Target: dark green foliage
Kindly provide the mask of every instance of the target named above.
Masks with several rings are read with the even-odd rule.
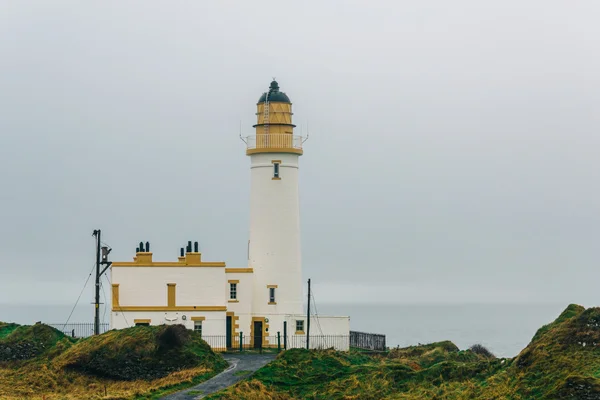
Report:
[[[118,331],[114,330],[99,336],[87,338],[76,344],[57,360],[63,367],[88,374],[118,380],[154,379],[163,377],[172,372],[188,368],[203,366],[209,369],[223,369],[227,364],[220,356],[216,355],[197,333],[188,330],[182,325],[166,326],[139,326]]]
[[[63,333],[49,326],[40,323],[30,326],[21,326],[14,324],[3,324],[0,327],[0,362],[15,361],[20,361],[32,359],[40,355],[51,351],[56,344],[62,339],[67,337]]]
[[[492,359],[496,357],[495,356],[492,352],[482,345],[480,344],[473,344],[469,349],[470,351],[474,353],[482,356],[486,358]]]

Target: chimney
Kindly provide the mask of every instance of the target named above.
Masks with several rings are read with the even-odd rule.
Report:
[[[150,244],[147,240],[146,245],[146,251],[149,252],[150,252]]]
[[[184,257],[184,248],[182,248],[184,247],[180,248],[180,257]]]
[[[136,249],[136,253],[139,253],[140,252],[140,248],[138,246]]]
[[[187,248],[187,252],[190,253],[192,252],[192,242],[190,241],[188,241]]]
[[[144,248],[144,243],[142,242],[140,242],[139,245],[140,252],[144,252],[145,251]]]
[[[199,251],[199,245],[197,241],[195,242],[194,243],[194,252],[198,253]]]

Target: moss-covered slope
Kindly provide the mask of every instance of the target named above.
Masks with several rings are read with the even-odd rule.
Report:
[[[166,389],[202,381],[223,370],[227,364],[221,356],[214,353],[198,334],[180,325],[139,327],[110,331],[104,334],[80,340],[68,338],[59,331],[43,324],[28,326],[0,323],[0,399],[38,398],[55,399],[75,399],[114,398],[124,399],[148,396]]]
[[[367,356],[356,353],[344,353],[331,350],[318,351],[292,350],[283,353],[272,363],[257,372],[251,380],[245,381],[222,393],[209,397],[213,399],[438,399],[501,399],[527,400],[548,399],[600,400],[600,308],[585,309],[576,305],[570,305],[555,321],[541,328],[526,348],[515,359],[497,359],[482,351],[460,351],[451,341],[391,350],[386,356]]]

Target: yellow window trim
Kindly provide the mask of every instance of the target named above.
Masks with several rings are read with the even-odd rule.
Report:
[[[151,323],[151,319],[134,319],[134,324],[142,323],[146,323],[150,324]]]
[[[207,318],[203,316],[197,316],[195,317],[191,317],[191,320],[195,322],[198,321],[203,321]]]
[[[231,283],[229,284],[233,283],[238,284],[239,282],[239,280],[228,280],[228,283]]]
[[[272,180],[281,180],[281,178],[279,177],[273,177]]]
[[[278,285],[267,285],[267,288],[278,288]]]
[[[168,307],[175,307],[176,305],[176,284],[174,283],[167,283],[168,293],[167,303]]]
[[[169,311],[226,311],[228,307],[224,306],[172,306],[174,307],[166,306],[120,306],[111,308],[113,312],[118,312],[145,311],[149,312],[154,311],[162,312]]]
[[[280,160],[271,160],[271,161],[274,165],[275,163],[282,164],[282,161]]]
[[[298,335],[305,335],[305,332],[303,331],[296,331],[295,334]]]
[[[112,284],[112,302],[113,306],[119,306],[119,284]]]
[[[239,303],[239,300],[235,299],[232,299],[228,300],[228,303]]]
[[[274,302],[270,302],[267,304],[271,305],[275,305],[278,303]]]
[[[225,273],[253,273],[253,268],[225,268]]]

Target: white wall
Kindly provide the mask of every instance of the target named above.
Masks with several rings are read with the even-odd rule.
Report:
[[[182,324],[189,329],[193,329],[194,325],[193,317],[204,317],[205,319],[202,324],[202,332],[203,336],[220,335],[226,335],[225,312],[156,312],[117,312],[111,312],[111,329],[123,329],[134,325],[134,320],[139,319],[151,319],[150,325],[159,325]],[[182,320],[184,315],[187,320]]]
[[[298,313],[302,313],[302,291],[298,178],[298,155],[282,153],[250,155],[251,161],[250,226],[249,265],[254,271],[253,315],[262,316]],[[269,305],[269,291],[266,285],[277,285],[276,294],[276,305]],[[273,180],[273,160],[281,160],[280,169],[281,180]]]
[[[336,350],[345,351],[349,350],[350,317],[344,316],[311,316],[310,329],[310,337],[309,346],[314,349],[319,348],[335,348]],[[306,336],[307,330],[306,315],[291,315],[285,317],[288,322],[288,348],[306,348]],[[296,334],[295,328],[296,326],[296,320],[304,320],[304,330],[305,334]]]
[[[120,306],[167,306],[167,283],[176,283],[176,306],[227,306],[226,294],[223,289],[223,282],[225,278],[225,268],[219,267],[174,267],[113,267],[111,272],[112,284],[119,284]]]

